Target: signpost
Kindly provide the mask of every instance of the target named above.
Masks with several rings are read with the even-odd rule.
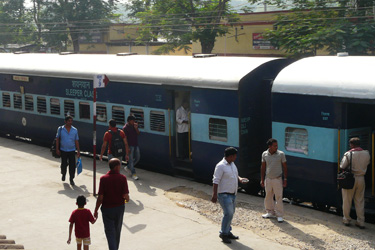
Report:
[[[96,195],[96,88],[102,88],[106,87],[109,81],[108,77],[107,76],[103,74],[104,75],[95,75],[93,81],[93,91],[94,89],[93,96],[93,193],[95,197]]]

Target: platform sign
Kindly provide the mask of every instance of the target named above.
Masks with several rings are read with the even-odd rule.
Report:
[[[106,87],[107,83],[108,85],[109,80],[107,76],[103,74],[104,75],[95,75],[94,78],[94,88],[102,88]]]

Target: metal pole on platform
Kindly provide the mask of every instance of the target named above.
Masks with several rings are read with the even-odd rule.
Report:
[[[96,88],[94,83],[93,101],[93,193],[95,197],[96,195]]]

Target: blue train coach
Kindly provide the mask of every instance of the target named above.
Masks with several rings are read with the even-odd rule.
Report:
[[[372,162],[368,169],[366,176],[366,207],[369,208],[374,196],[374,146],[375,112],[375,81],[374,77],[375,57],[336,56],[326,56],[301,59],[283,69],[275,80],[272,89],[272,100],[273,104],[272,117],[272,135],[279,140],[279,149],[286,153],[288,164],[288,187],[285,191],[285,195],[299,201],[311,201],[318,207],[334,206],[341,208],[341,194],[337,187],[336,177],[340,161],[343,155],[349,148],[348,142],[351,137],[360,137],[363,148],[368,150],[372,156]]]
[[[74,118],[74,126],[79,129],[81,151],[93,152],[93,76],[99,74],[106,74],[110,81],[107,87],[97,89],[97,144],[100,149],[102,142],[102,136],[108,128],[108,121],[115,118],[120,128],[124,125],[129,114],[135,115],[141,131],[139,142],[141,150],[141,165],[157,171],[175,174],[187,174],[198,180],[210,181],[216,163],[222,158],[225,146],[234,146],[240,148],[237,164],[241,175],[249,177],[258,183],[259,178],[260,158],[264,143],[271,133],[271,83],[281,69],[289,63],[287,60],[272,58],[198,57],[177,56],[105,55],[84,55],[72,54],[68,55],[48,54],[0,54],[0,133],[27,138],[35,142],[49,145],[55,135],[57,127],[63,124],[64,115],[71,114]],[[175,113],[183,100],[190,102],[189,159],[178,159]]]

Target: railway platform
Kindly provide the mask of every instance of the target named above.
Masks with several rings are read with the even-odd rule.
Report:
[[[76,196],[85,195],[88,199],[86,207],[93,212],[97,198],[93,194],[93,160],[88,157],[82,157],[83,165],[83,172],[75,178],[76,185],[72,186],[67,182],[62,182],[59,166],[61,160],[52,158],[48,148],[36,146],[32,144],[0,137],[0,195],[1,199],[0,218],[0,234],[5,235],[27,249],[43,250],[48,249],[76,249],[75,239],[70,245],[67,244],[69,224],[68,220],[71,213],[76,207]],[[218,237],[219,225],[194,211],[178,206],[164,195],[166,190],[179,186],[187,186],[199,190],[208,190],[209,186],[187,180],[146,171],[139,169],[138,173],[140,177],[139,181],[128,180],[131,200],[126,206],[121,238],[120,249],[150,249],[155,250],[164,249],[237,249],[241,250],[260,249],[296,249],[291,247],[281,245],[263,238],[241,227],[234,227],[233,232],[240,236],[240,240],[225,245]],[[92,244],[89,249],[100,250],[107,249],[107,244],[100,212],[96,223],[90,226]],[[99,178],[108,171],[107,161],[97,161],[97,175],[96,186],[98,190]]]

